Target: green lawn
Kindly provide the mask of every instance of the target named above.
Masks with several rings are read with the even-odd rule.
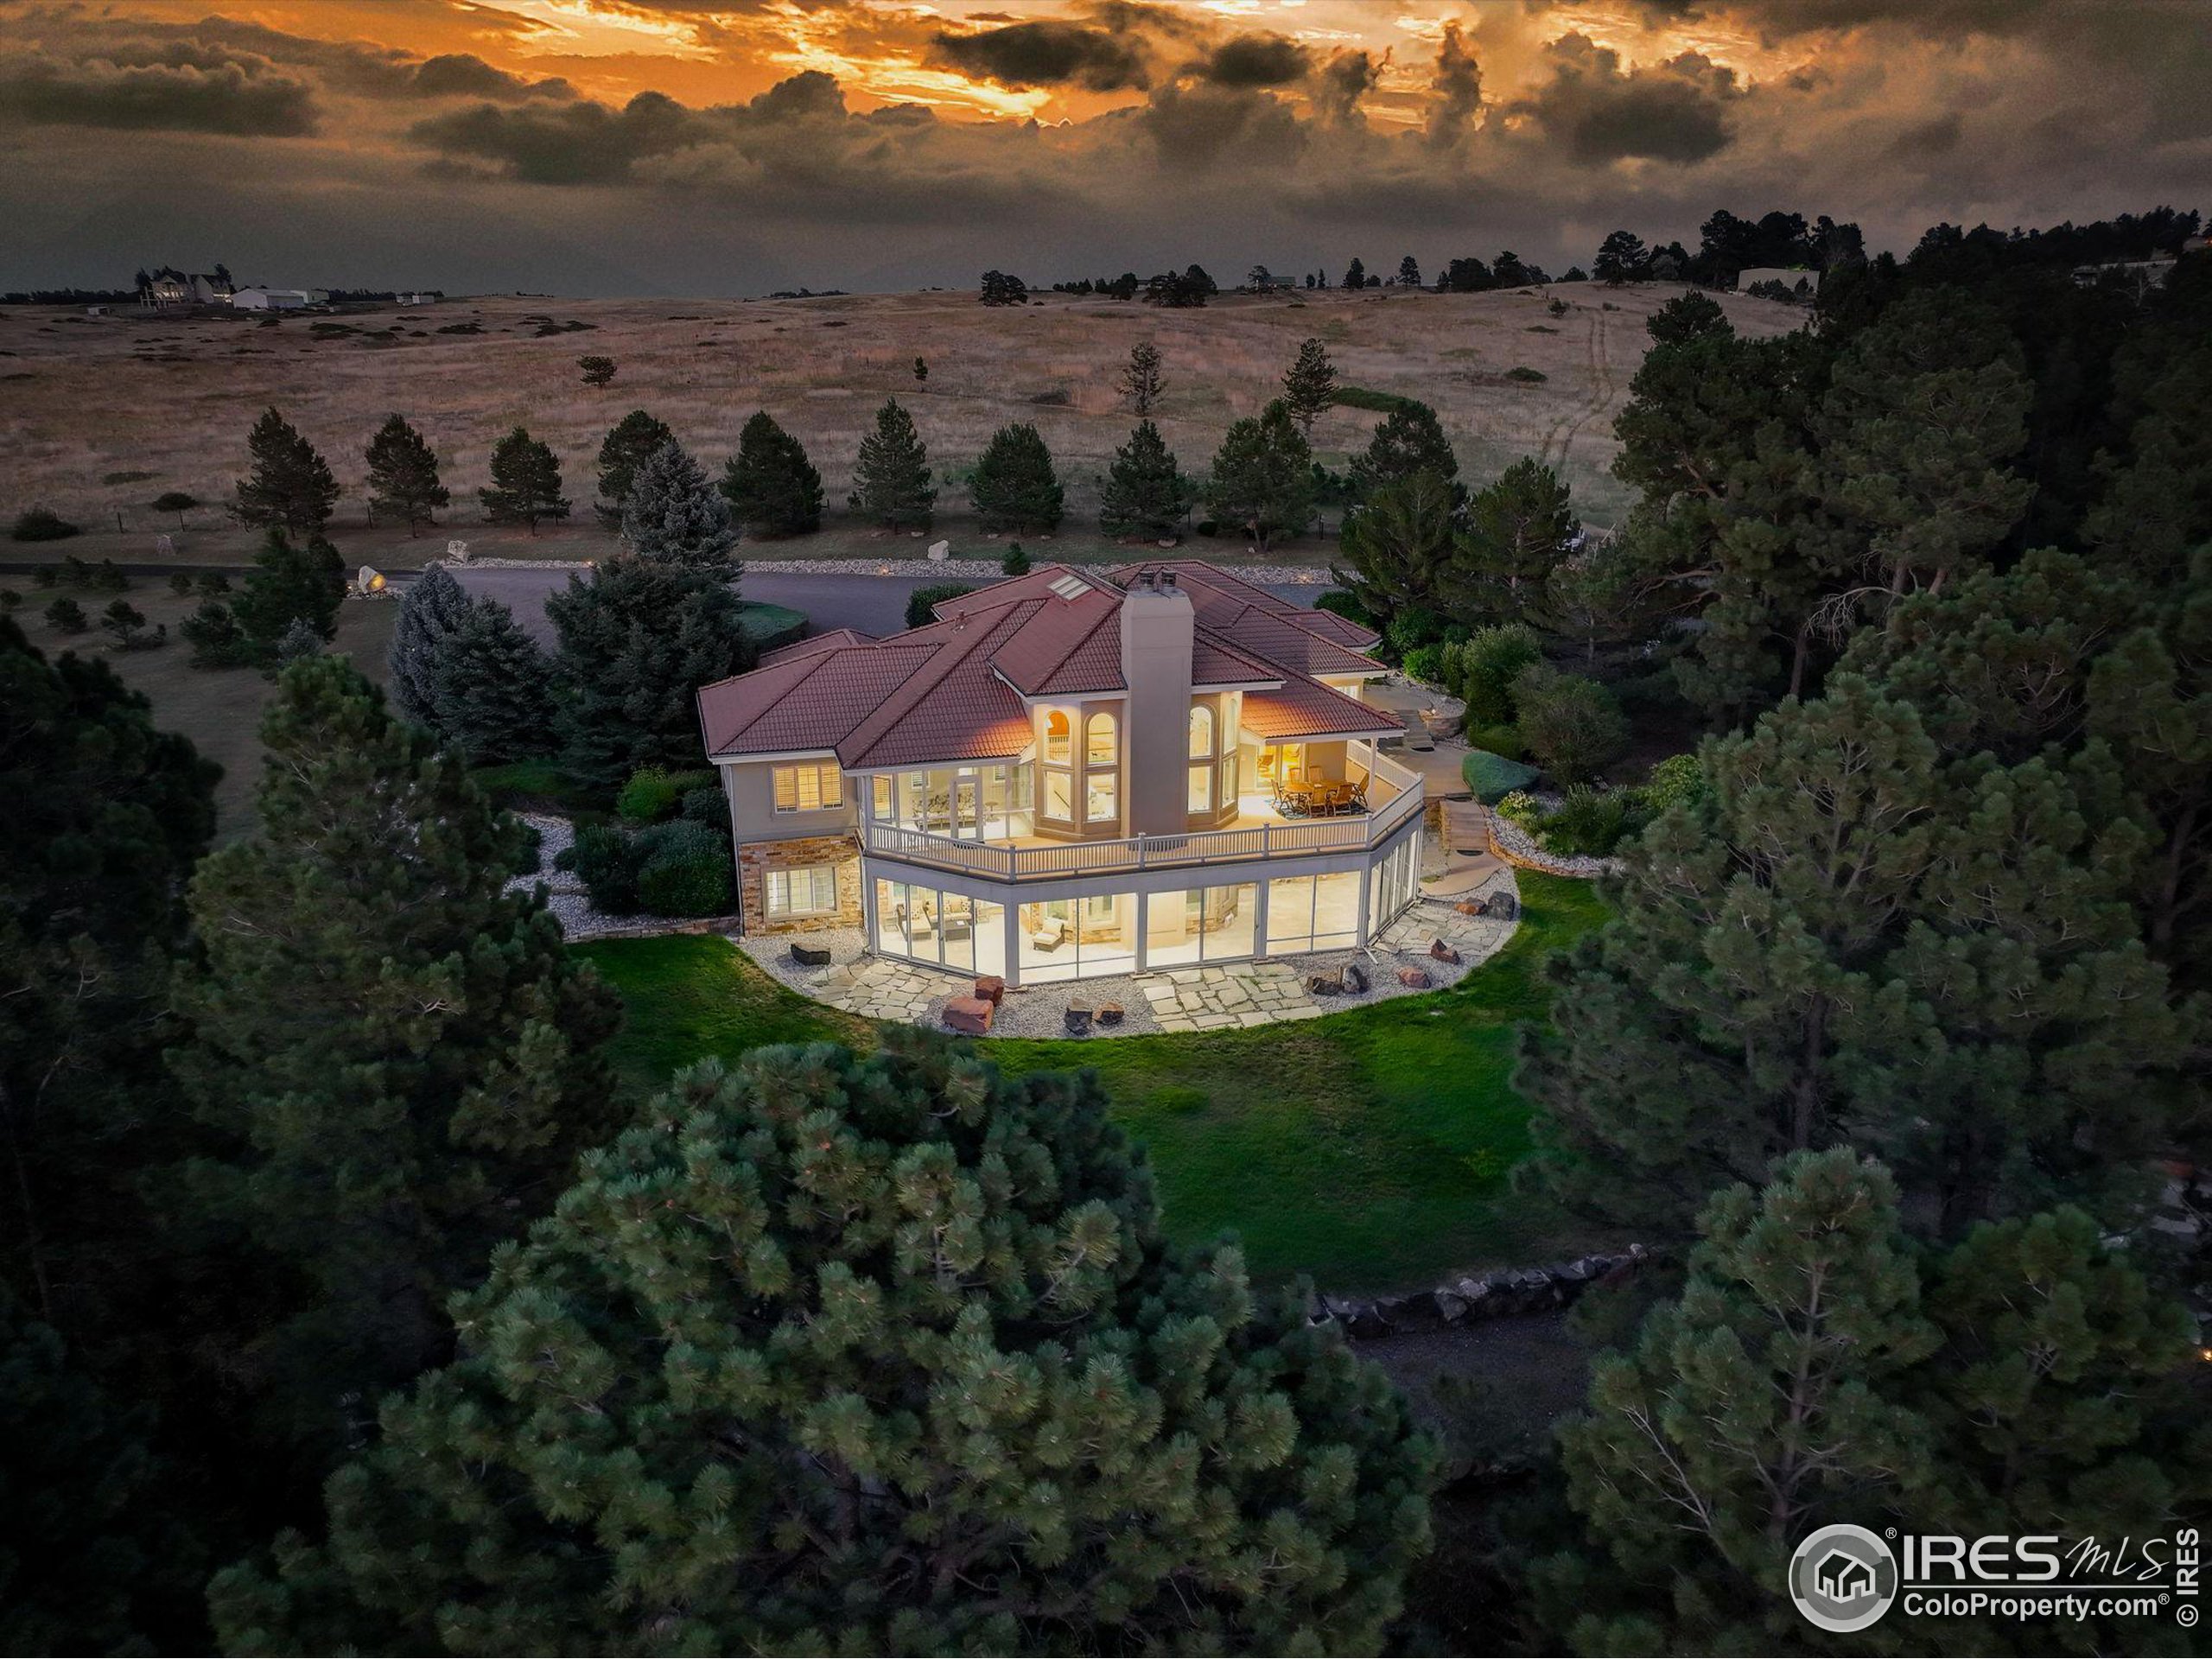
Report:
[[[1532,1261],[1583,1242],[1567,1221],[1508,1189],[1506,1173],[1528,1148],[1527,1105],[1509,1086],[1516,1022],[1544,1015],[1548,992],[1535,970],[1542,957],[1602,920],[1606,911],[1587,884],[1523,873],[1524,923],[1505,950],[1448,993],[1394,999],[1324,1019],[1247,1030],[1082,1041],[989,1040],[981,1046],[1010,1071],[1092,1066],[1112,1094],[1118,1119],[1150,1152],[1173,1232],[1191,1241],[1231,1230],[1242,1238],[1255,1270],[1268,1276],[1305,1271],[1332,1289],[1370,1289],[1411,1284],[1457,1267]],[[627,1074],[650,1085],[696,1057],[735,1055],[762,1043],[829,1039],[872,1043],[875,1027],[787,992],[720,938],[675,937],[577,946],[623,994],[630,1014],[616,1056]]]

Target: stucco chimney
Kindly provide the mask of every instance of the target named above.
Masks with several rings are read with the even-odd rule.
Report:
[[[1120,609],[1122,670],[1126,686],[1128,825],[1130,834],[1180,834],[1186,827],[1185,758],[1194,635],[1194,613],[1189,596],[1173,586],[1172,573],[1156,571],[1125,593]]]

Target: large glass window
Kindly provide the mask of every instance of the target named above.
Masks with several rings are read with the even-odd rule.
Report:
[[[1211,759],[1215,751],[1215,713],[1210,703],[1196,702],[1189,709],[1187,757],[1192,760]]]
[[[1213,789],[1215,772],[1212,763],[1192,764],[1187,769],[1187,811],[1192,815],[1211,814],[1214,806]]]
[[[1146,963],[1149,969],[1247,957],[1254,954],[1257,885],[1243,884],[1155,893],[1148,899]]]
[[[1044,773],[1045,792],[1042,811],[1046,818],[1071,823],[1073,817],[1071,776],[1066,772],[1047,768]]]
[[[1096,713],[1090,716],[1087,724],[1086,764],[1091,767],[1111,767],[1118,765],[1117,723],[1112,714]]]
[[[1086,819],[1091,823],[1111,823],[1118,818],[1117,788],[1117,773],[1109,771],[1087,773]]]
[[[768,870],[764,876],[764,909],[771,919],[819,915],[836,912],[837,906],[836,866],[825,864]]]
[[[1358,944],[1358,912],[1361,873],[1347,872],[1320,876],[1279,879],[1269,883],[1268,947],[1270,955],[1346,948]]]
[[[1400,842],[1371,872],[1369,925],[1370,934],[1380,931],[1413,900],[1420,859],[1420,836],[1418,830]]]
[[[1065,766],[1071,761],[1071,727],[1069,715],[1064,709],[1054,709],[1046,710],[1045,717],[1045,759],[1047,764]]]
[[[1137,900],[1134,893],[1092,894],[1079,899],[1036,901],[1020,906],[1018,919],[1017,950],[1021,982],[1026,984],[1130,973],[1135,969],[1135,930]]]
[[[774,766],[771,770],[775,813],[818,810],[843,805],[842,775],[834,760]]]

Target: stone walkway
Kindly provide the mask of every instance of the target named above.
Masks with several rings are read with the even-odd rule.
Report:
[[[1456,902],[1514,890],[1510,869],[1502,866],[1478,890],[1444,899],[1422,896],[1367,949],[1169,969],[1147,973],[1008,988],[993,1024],[993,1037],[1058,1038],[1067,1036],[1065,1016],[1071,1001],[1121,1004],[1124,1016],[1116,1026],[1093,1025],[1088,1035],[1098,1038],[1243,1028],[1319,1017],[1392,997],[1452,985],[1503,948],[1518,923],[1513,918],[1461,914]],[[859,930],[847,928],[794,936],[744,937],[734,941],[773,976],[801,994],[864,1018],[938,1027],[946,1001],[966,991],[966,977],[871,955]],[[1366,993],[1317,995],[1306,989],[1309,976],[1336,976],[1355,963],[1370,981]],[[793,940],[831,953],[826,967],[796,963],[789,954]],[[1408,987],[1396,977],[1400,968],[1418,968],[1429,977],[1429,987]],[[1433,959],[1429,946],[1440,938],[1459,951],[1459,963]]]

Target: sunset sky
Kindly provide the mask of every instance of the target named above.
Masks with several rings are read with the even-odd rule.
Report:
[[[969,283],[988,265],[1037,283],[1200,262],[1226,283],[1257,262],[1287,274],[1363,259],[1388,274],[1408,251],[1431,273],[1452,255],[1514,251],[1560,270],[1617,226],[1688,244],[1715,207],[1751,217],[1775,207],[1861,222],[1871,246],[1904,249],[1931,221],[2031,225],[2199,200],[2212,174],[2212,0],[255,0],[0,5],[0,288],[124,283],[140,264],[226,263],[240,279],[303,285],[728,295],[797,286],[874,290]]]

